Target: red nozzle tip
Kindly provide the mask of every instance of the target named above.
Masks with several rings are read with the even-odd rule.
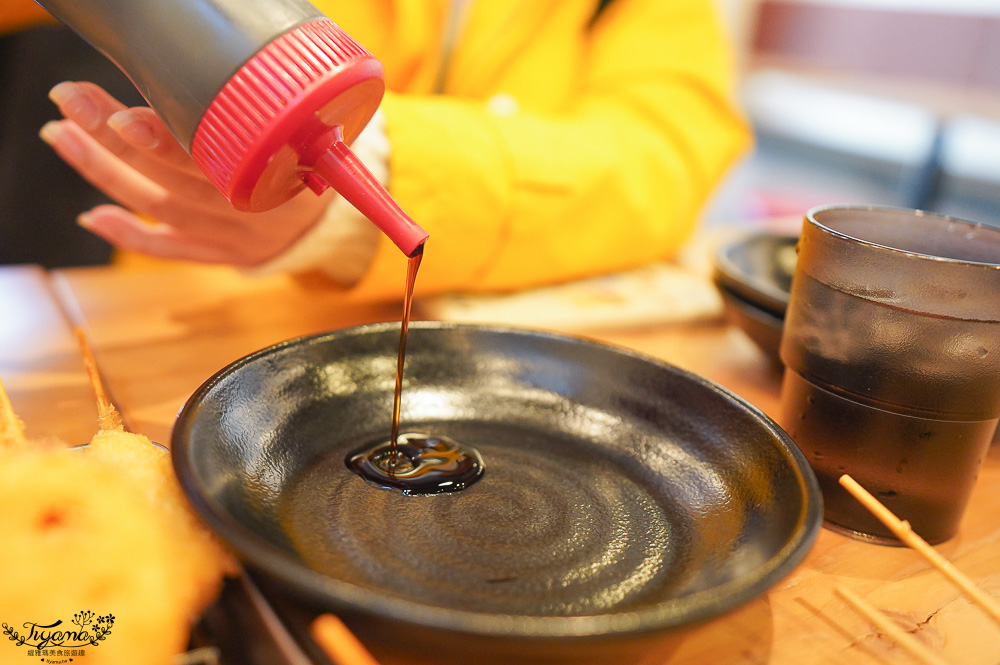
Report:
[[[343,141],[335,140],[318,157],[312,165],[314,171],[385,233],[406,256],[411,257],[422,251],[423,244],[430,235],[411,219]]]

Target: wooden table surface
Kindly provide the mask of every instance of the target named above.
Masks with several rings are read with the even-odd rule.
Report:
[[[125,417],[128,428],[167,445],[174,416],[189,395],[212,373],[247,353],[290,337],[358,324],[399,318],[399,304],[356,304],[344,296],[279,277],[253,281],[225,268],[171,266],[131,271],[112,268],[69,269],[48,273],[32,266],[0,268],[0,376],[31,437],[55,436],[70,442],[87,442],[96,430],[96,411],[71,325],[84,328],[111,397]],[[835,584],[844,584],[874,604],[949,663],[957,665],[997,665],[1000,661],[1000,628],[910,549],[868,545],[823,529],[805,562],[764,596],[698,630],[671,655],[651,654],[647,663],[800,665],[804,664],[903,665],[917,662],[833,593]],[[588,331],[586,335],[656,356],[718,382],[773,416],[777,410],[780,374],[739,330],[718,319],[700,322],[617,330]],[[935,548],[994,596],[1000,598],[1000,446],[993,445],[958,536]],[[421,318],[419,302],[414,317]]]

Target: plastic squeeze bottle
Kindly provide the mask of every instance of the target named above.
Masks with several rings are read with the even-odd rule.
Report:
[[[318,194],[331,186],[380,228],[409,257],[419,251],[428,235],[400,207],[348,147],[375,113],[385,91],[383,64],[306,0],[36,0],[42,7],[69,26],[116,64],[129,78],[214,185],[241,211],[264,211],[283,203],[306,186]]]

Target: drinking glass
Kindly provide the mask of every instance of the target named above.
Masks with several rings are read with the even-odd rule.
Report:
[[[779,421],[809,459],[823,489],[825,522],[829,528],[888,545],[899,541],[837,482],[841,474],[849,474],[930,543],[939,543],[954,535],[1000,418],[1000,228],[913,210],[880,207],[824,206],[807,211],[798,245],[798,258],[779,352],[785,365]]]

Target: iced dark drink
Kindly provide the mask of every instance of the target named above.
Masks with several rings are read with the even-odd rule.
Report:
[[[824,493],[826,524],[836,529],[880,542],[893,542],[895,537],[837,482],[847,472],[929,542],[941,542],[954,535],[1000,417],[1000,229],[905,210],[832,207],[810,211],[803,228],[781,350],[786,368],[779,421],[811,461]]]

